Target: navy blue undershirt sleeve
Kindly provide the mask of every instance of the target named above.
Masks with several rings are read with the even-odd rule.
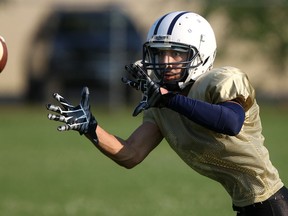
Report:
[[[243,125],[245,118],[245,112],[241,105],[237,103],[229,102],[225,102],[217,104],[212,104],[198,100],[186,97],[182,95],[177,94],[168,101],[167,107],[185,116],[196,123],[214,131],[225,134],[233,136],[237,135],[240,131]]]

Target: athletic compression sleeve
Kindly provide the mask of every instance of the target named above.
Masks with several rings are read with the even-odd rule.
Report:
[[[198,100],[189,98],[182,95],[177,94],[168,101],[167,107],[185,116],[196,123],[215,131],[221,133],[233,136],[237,135],[240,131],[242,127],[245,118],[245,114],[244,110],[240,104],[231,102],[225,102],[217,104],[212,104]]]

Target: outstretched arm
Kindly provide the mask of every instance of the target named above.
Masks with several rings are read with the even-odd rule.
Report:
[[[163,138],[158,128],[154,123],[144,122],[125,140],[119,137],[115,136],[104,130],[101,126],[97,126],[96,132],[98,137],[98,143],[93,142],[93,138],[91,140],[93,143],[99,150],[118,164],[127,168],[132,168],[143,161],[150,152],[160,143]]]
[[[53,94],[54,98],[59,102],[61,106],[58,106],[50,104],[46,105],[48,110],[57,113],[55,114],[48,113],[48,119],[61,122],[65,124],[58,127],[58,131],[64,131],[73,130],[78,131],[81,135],[84,134],[100,151],[120,165],[127,168],[131,168],[138,164],[160,143],[163,138],[159,128],[154,124],[146,122],[142,124],[131,134],[129,138],[125,140],[111,134],[98,125],[96,119],[92,114],[90,110],[89,99],[89,91],[86,86],[83,90],[80,104],[76,106],[71,105],[70,103],[57,93]]]

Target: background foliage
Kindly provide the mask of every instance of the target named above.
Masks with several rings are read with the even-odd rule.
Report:
[[[209,1],[203,1],[203,12],[204,18],[216,13],[226,15],[229,22],[227,22],[226,33],[227,40],[231,39],[240,40],[247,40],[251,41],[257,45],[259,50],[276,68],[275,72],[282,74],[288,69],[287,61],[288,57],[288,30],[287,26],[288,14],[288,0],[257,0],[259,1],[251,0],[245,0],[241,1],[233,0],[223,0]],[[227,50],[228,43],[223,43],[223,47],[220,47],[222,54]]]

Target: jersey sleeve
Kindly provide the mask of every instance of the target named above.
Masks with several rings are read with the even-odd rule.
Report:
[[[246,111],[251,107],[254,102],[255,98],[255,92],[246,74],[242,72],[238,69],[233,67],[224,67],[222,68],[214,69],[208,72],[199,78],[194,84],[190,91],[189,96],[193,98],[203,100],[210,103],[216,104],[227,101],[236,101],[241,104],[245,111]]]

